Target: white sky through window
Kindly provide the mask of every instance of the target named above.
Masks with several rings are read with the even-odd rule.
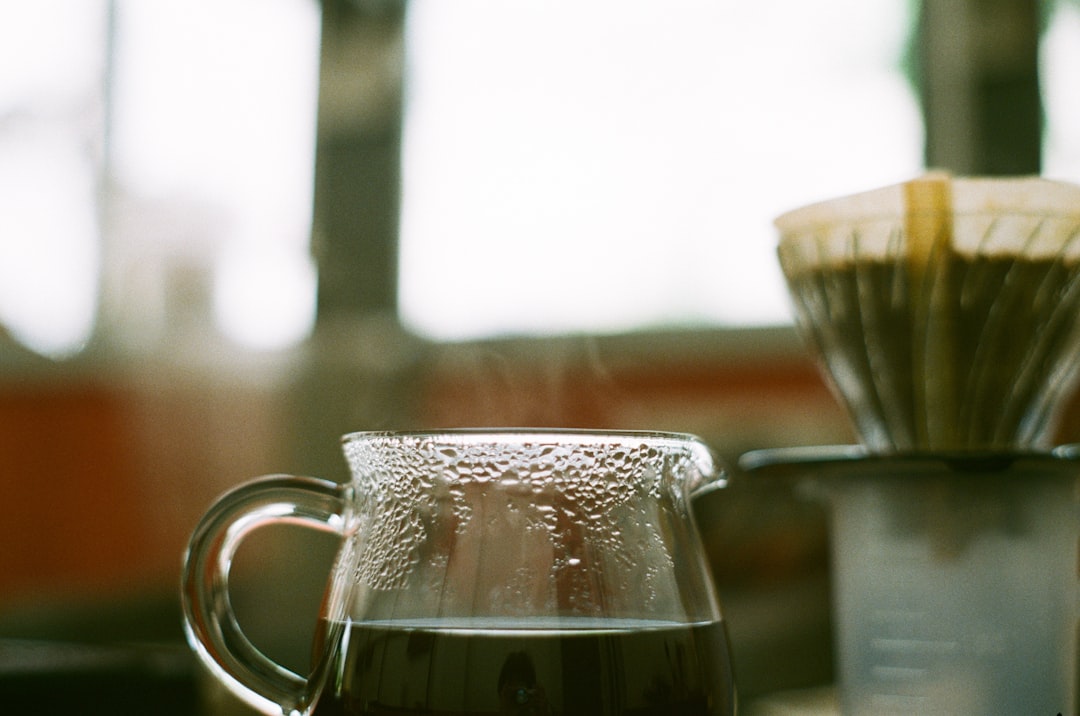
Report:
[[[212,313],[218,327],[226,336],[250,348],[283,348],[305,338],[314,324],[316,280],[310,249],[320,28],[318,3],[313,0],[119,0],[116,56],[113,167],[119,187],[141,199],[201,211],[210,217],[208,234],[179,239],[187,243],[201,242],[213,255],[207,259],[213,270]],[[176,228],[161,232],[167,217],[159,217],[157,233],[176,234]],[[156,230],[151,226],[136,239],[142,242]]]
[[[31,3],[0,4],[0,322],[18,341],[40,353],[61,358],[78,352],[90,338],[94,324],[99,291],[100,241],[97,212],[98,167],[102,106],[100,94],[103,79],[105,35],[105,2],[90,0],[43,0]]]
[[[1080,68],[1080,3],[1058,2],[1041,44],[1040,73],[1045,113],[1047,119],[1043,149],[1043,173],[1052,178],[1080,183],[1080,95],[1077,91],[1077,72]]]
[[[906,2],[766,0],[750,3],[675,0],[671,2],[476,0],[414,0],[408,20],[400,302],[403,318],[412,329],[435,338],[460,339],[495,335],[618,331],[660,325],[754,325],[789,321],[789,306],[773,253],[772,217],[802,203],[910,178],[921,171],[922,130],[916,98],[898,69],[909,25]]]
[[[118,251],[175,260],[177,252],[207,250],[206,264],[213,271],[212,312],[221,333],[252,348],[282,348],[304,339],[314,323],[316,276],[309,256],[320,33],[318,0],[37,0],[0,5],[0,324],[25,346],[52,357],[67,357],[81,350],[94,332],[103,275],[117,267],[102,264],[103,255],[115,259]],[[165,291],[153,265],[124,257],[138,269],[146,269],[144,294],[125,302],[134,313],[158,302],[149,293]],[[122,204],[158,207],[142,214],[128,236],[118,236],[116,227],[134,221],[111,210]],[[193,207],[211,220],[179,227],[175,217],[189,215]],[[107,210],[102,201],[106,195],[125,199]],[[115,28],[115,47],[108,46],[110,16]]]

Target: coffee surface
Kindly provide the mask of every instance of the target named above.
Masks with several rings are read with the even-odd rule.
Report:
[[[584,629],[525,628],[494,628],[490,625],[397,624],[393,622],[347,625],[314,716],[473,716],[503,714],[549,716],[720,716],[734,713],[734,690],[724,623],[686,624],[600,620]]]

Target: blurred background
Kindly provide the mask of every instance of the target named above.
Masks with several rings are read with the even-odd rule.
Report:
[[[337,437],[349,430],[538,425],[697,432],[729,460],[756,448],[851,442],[851,428],[799,343],[774,253],[773,216],[800,204],[912,178],[929,167],[964,174],[1035,174],[1080,182],[1080,3],[1073,0],[804,0],[619,2],[615,0],[39,0],[0,4],[0,639],[0,673],[23,660],[10,644],[144,645],[172,649],[182,678],[196,673],[184,658],[176,588],[186,538],[214,496],[248,478],[279,471],[348,480]],[[744,698],[830,683],[827,534],[821,512],[775,486],[747,483],[734,483],[697,506],[731,631]],[[236,559],[235,601],[242,621],[260,647],[302,671],[333,542],[281,528],[255,535]],[[243,710],[205,683],[200,690],[208,714]],[[1080,437],[1080,420],[1071,409],[1061,425],[1062,442]]]

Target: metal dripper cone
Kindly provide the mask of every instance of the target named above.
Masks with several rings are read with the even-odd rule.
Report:
[[[1025,450],[1046,448],[1059,409],[1074,387],[1080,367],[1080,187],[1039,178],[963,179],[931,175],[910,182],[797,209],[778,218],[780,262],[796,309],[797,322],[835,390],[847,406],[863,442],[876,453],[935,450]]]

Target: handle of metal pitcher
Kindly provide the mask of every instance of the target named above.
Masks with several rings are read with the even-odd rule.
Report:
[[[263,477],[240,486],[222,495],[199,522],[190,540],[184,561],[181,592],[185,630],[188,640],[203,662],[235,693],[251,705],[265,710],[270,703],[284,714],[302,713],[313,695],[308,680],[268,658],[249,641],[236,620],[229,593],[229,574],[233,558],[244,537],[257,528],[274,523],[288,523],[344,535],[348,487],[334,482],[312,478],[279,475]]]

